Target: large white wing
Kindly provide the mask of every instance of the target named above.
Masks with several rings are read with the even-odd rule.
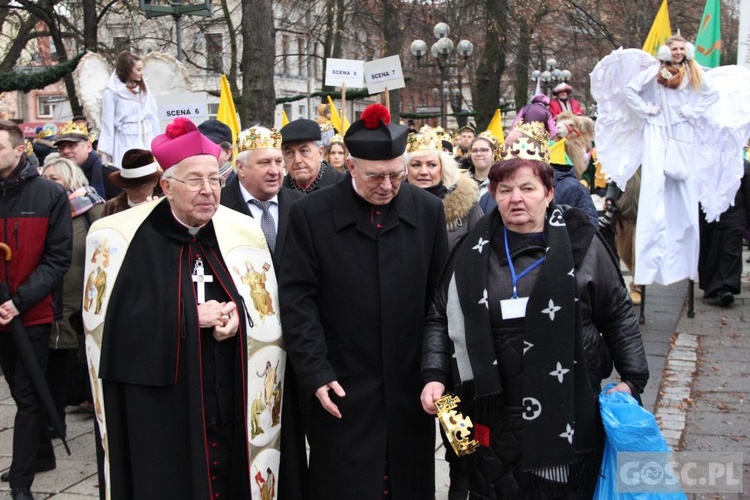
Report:
[[[742,149],[750,136],[750,70],[740,66],[722,66],[705,72],[708,85],[714,90],[718,92],[719,98],[706,112],[697,123],[695,136],[696,150],[700,156],[699,161],[699,198],[708,222],[718,220],[721,214],[733,203],[744,172],[743,164]]]
[[[172,56],[164,53],[151,52],[143,57],[145,79],[149,89],[155,97],[178,94],[192,91],[192,86],[188,72],[184,65]]]
[[[595,138],[597,153],[605,173],[622,188],[642,163],[643,129],[646,121],[634,113],[625,101],[624,87],[643,70],[656,63],[656,59],[649,54],[638,49],[627,49],[619,48],[601,60],[590,73],[591,89],[592,95],[597,102],[597,119],[595,125]]]
[[[98,130],[100,126],[100,122],[102,102],[102,93],[107,84],[113,70],[109,63],[99,54],[92,52],[88,52],[81,60],[73,73],[73,77],[75,82],[77,96],[83,107],[84,113],[92,129]]]

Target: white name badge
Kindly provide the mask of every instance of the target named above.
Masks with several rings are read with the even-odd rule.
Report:
[[[529,297],[520,297],[518,298],[506,299],[500,301],[502,317],[504,319],[524,318]]]

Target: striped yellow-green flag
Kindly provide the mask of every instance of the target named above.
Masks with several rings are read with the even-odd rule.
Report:
[[[698,32],[696,40],[696,50],[695,59],[697,63],[705,67],[713,68],[720,66],[720,60],[722,45],[720,23],[720,0],[708,0],[705,6]]]
[[[340,135],[344,136],[349,127],[348,121],[345,115],[339,115],[338,111],[333,101],[330,96],[327,96],[328,103],[331,111],[331,123],[336,129]]]
[[[220,100],[216,119],[229,127],[232,131],[233,145],[235,147],[237,135],[240,131],[240,126],[231,90],[226,75],[222,74],[220,82]]]
[[[290,122],[285,110],[282,109],[281,112],[281,127],[283,127],[286,125]]]
[[[671,35],[671,29],[668,9],[667,0],[663,0],[644,44],[642,50],[655,56],[659,47],[664,44]]]
[[[498,147],[504,145],[505,140],[503,128],[502,123],[502,117],[501,110],[497,109],[487,128],[487,129],[498,142]]]

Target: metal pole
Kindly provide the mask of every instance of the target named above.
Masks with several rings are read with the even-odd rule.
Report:
[[[444,83],[446,79],[446,69],[444,65],[440,63],[440,73],[441,77],[440,86],[440,96],[441,118],[441,126],[444,130],[447,128],[446,123],[447,123],[446,116],[445,100]]]
[[[182,61],[183,59],[182,45],[181,22],[181,15],[174,15],[175,20],[176,32],[177,56],[178,61]]]

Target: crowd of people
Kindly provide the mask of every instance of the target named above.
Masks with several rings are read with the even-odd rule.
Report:
[[[471,418],[476,449],[468,454],[454,452],[455,434],[442,432],[450,469],[450,498],[591,498],[596,487],[605,439],[597,404],[602,382],[616,369],[621,381],[612,388],[639,398],[650,376],[634,306],[640,302],[641,286],[697,278],[707,300],[729,307],[740,288],[742,238],[750,226],[750,165],[748,161],[733,204],[718,220],[700,222],[695,155],[665,158],[668,137],[693,137],[695,122],[718,99],[683,38],[668,39],[661,59],[626,84],[622,104],[644,120],[642,160],[626,174],[607,180],[609,149],[599,156],[594,145],[594,122],[585,116],[568,83],[553,88],[554,100],[538,94],[518,114],[504,142],[466,123],[453,136],[442,129],[394,124],[386,107],[372,103],[345,132],[317,120],[296,119],[280,129],[256,124],[233,137],[230,128],[215,119],[200,124],[178,117],[159,135],[154,99],[144,81],[139,57],[123,52],[104,94],[98,153],[84,119],[40,130],[31,152],[16,124],[0,120],[0,182],[8,260],[0,275],[10,294],[0,305],[0,364],[17,406],[11,467],[0,479],[10,482],[13,499],[30,500],[34,474],[56,468],[48,420],[63,419],[73,384],[94,409],[100,496],[113,499],[434,499],[435,418],[445,394],[459,397],[459,412]],[[45,413],[44,395],[36,391],[29,364],[45,369],[55,415]],[[15,325],[26,329],[33,355],[22,356],[9,332]],[[628,290],[620,270],[620,259],[635,277]]]

